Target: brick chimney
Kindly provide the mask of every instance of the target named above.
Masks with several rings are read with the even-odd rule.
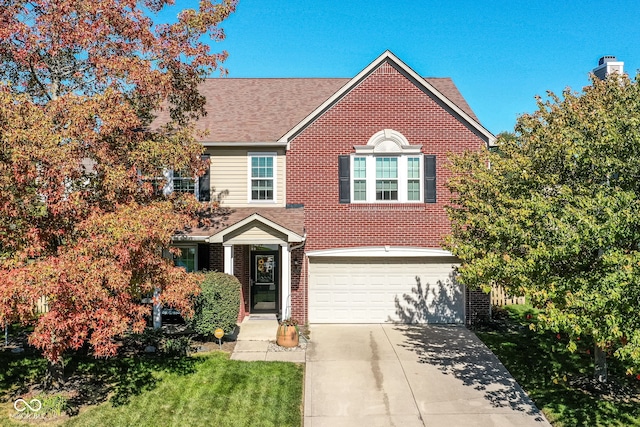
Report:
[[[604,56],[599,59],[599,63],[597,67],[593,69],[593,72],[599,79],[604,80],[609,74],[616,73],[622,74],[624,72],[623,70],[624,62],[618,61],[615,56]]]

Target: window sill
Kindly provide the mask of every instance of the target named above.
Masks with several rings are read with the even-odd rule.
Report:
[[[426,209],[426,203],[352,203],[348,205],[350,211],[412,211],[410,212],[425,211]]]

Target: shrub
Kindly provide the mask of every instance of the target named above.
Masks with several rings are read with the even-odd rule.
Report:
[[[506,310],[503,306],[493,305],[491,311],[491,313],[492,319],[497,320],[505,320],[509,318],[509,311]]]
[[[163,354],[170,356],[187,356],[192,350],[192,337],[184,335],[186,336],[171,337],[165,338],[162,342],[161,350]]]
[[[188,320],[189,326],[195,330],[198,334],[209,337],[213,335],[215,329],[220,328],[224,330],[225,334],[231,334],[235,328],[240,305],[241,285],[237,278],[228,274],[217,272],[207,272],[205,278],[201,285],[201,292],[196,298],[194,306],[194,316]]]

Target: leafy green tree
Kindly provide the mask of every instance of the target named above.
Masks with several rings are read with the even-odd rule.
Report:
[[[534,305],[544,309],[539,326],[569,335],[569,349],[575,350],[580,337],[591,337],[595,343],[596,377],[606,381],[605,355],[610,353],[627,365],[629,375],[640,368],[640,180],[640,85],[626,76],[611,75],[605,82],[596,79],[579,94],[565,89],[561,98],[549,92],[549,100],[537,99],[538,111],[519,117],[514,135],[500,135],[497,150],[465,154],[452,159],[453,178],[448,184],[454,195],[448,211],[453,225],[448,247],[461,261],[460,278],[465,284],[489,290],[492,284],[499,284],[515,295],[527,295]]]

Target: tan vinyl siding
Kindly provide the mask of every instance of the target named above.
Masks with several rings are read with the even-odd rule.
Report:
[[[264,224],[256,222],[253,222],[235,231],[231,237],[225,240],[225,243],[234,244],[253,244],[257,243],[264,244],[278,244],[287,242],[287,236],[282,233],[277,232]]]
[[[286,203],[285,190],[285,181],[286,165],[285,150],[281,148],[264,149],[241,147],[243,148],[208,148],[207,153],[211,155],[211,188],[212,200],[220,200],[221,206],[232,207],[273,206],[284,207]],[[250,202],[248,192],[249,184],[248,153],[277,153],[276,162],[276,179],[275,186],[276,202]]]

